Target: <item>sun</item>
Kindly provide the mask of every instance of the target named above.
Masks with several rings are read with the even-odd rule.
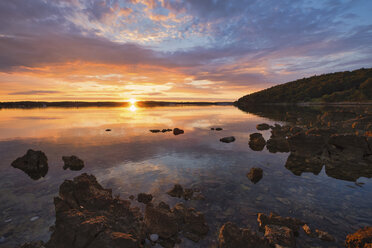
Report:
[[[129,99],[129,102],[132,104],[134,104],[138,101],[134,98],[130,98],[132,99]]]

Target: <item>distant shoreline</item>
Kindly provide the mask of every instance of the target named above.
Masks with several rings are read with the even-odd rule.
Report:
[[[368,105],[372,105],[372,102],[304,102],[292,103],[288,103],[282,102],[284,103],[252,103],[248,105],[255,106],[268,106],[272,105],[281,106],[330,106],[328,105],[337,106],[351,106]],[[238,106],[238,101],[234,102],[234,106]]]
[[[24,109],[35,108],[58,107],[65,108],[70,108],[93,107],[127,107],[133,104],[129,102],[94,102],[72,101],[49,102],[43,101],[18,101],[16,102],[0,102],[0,108],[20,108]],[[156,101],[139,101],[134,104],[139,107],[148,107],[171,106],[180,106],[184,105],[189,106],[208,106],[213,105],[224,106],[233,105],[233,102],[178,102]]]

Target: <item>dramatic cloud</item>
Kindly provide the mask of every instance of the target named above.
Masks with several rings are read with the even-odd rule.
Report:
[[[348,70],[372,66],[372,3],[368,0],[326,0],[322,1],[304,0],[228,0],[65,0],[59,1],[37,0],[0,1],[0,100],[125,100],[132,97],[144,99],[157,99],[234,100],[242,95],[280,83],[306,76],[342,70]]]

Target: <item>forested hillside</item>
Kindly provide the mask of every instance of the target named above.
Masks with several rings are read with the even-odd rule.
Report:
[[[372,68],[368,69],[361,69],[353,71],[349,71],[326,74],[305,78],[279,85],[257,92],[244,96],[237,101],[238,106],[267,103],[288,103],[311,102],[361,102],[372,101]]]

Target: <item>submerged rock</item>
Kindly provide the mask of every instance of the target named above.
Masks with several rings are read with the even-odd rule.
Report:
[[[250,135],[250,139],[249,144],[250,148],[255,151],[262,151],[266,144],[266,142],[262,135],[263,134],[258,133],[254,133]]]
[[[285,226],[271,225],[266,225],[265,228],[265,232],[264,236],[268,239],[269,243],[273,246],[278,245],[285,247],[292,247],[290,248],[296,247],[296,242],[293,230]]]
[[[251,247],[258,248],[269,248],[270,246],[268,241],[262,237],[259,236],[255,233],[248,229],[239,228],[234,224],[230,222],[226,222],[221,228],[220,227],[218,241],[219,239],[219,248],[253,248]]]
[[[231,137],[225,137],[220,139],[221,142],[226,143],[230,143],[235,141],[235,137],[233,136],[229,136]]]
[[[318,238],[324,241],[326,241],[330,242],[335,241],[335,239],[332,235],[327,232],[317,229],[316,228],[315,232]]]
[[[16,160],[12,162],[11,166],[15,168],[17,168],[23,171],[32,178],[32,179],[37,180],[46,175],[48,171],[48,160],[45,154],[41,151],[35,151],[31,149],[29,149],[25,155],[16,159]]]
[[[83,160],[82,160],[76,156],[72,155],[74,156],[63,156],[62,159],[64,162],[63,170],[64,169],[65,171],[68,167],[71,170],[77,171],[82,169],[84,167],[84,163]]]
[[[173,134],[176,135],[183,134],[184,132],[184,130],[178,128],[174,128],[173,130]]]
[[[177,197],[179,198],[183,196],[183,187],[179,184],[175,184],[173,188],[174,189],[172,189],[166,193],[173,197]]]
[[[266,130],[270,129],[270,125],[265,123],[260,124],[256,125],[256,129],[262,131],[262,130]]]
[[[260,229],[264,229],[266,225],[271,225],[284,226],[290,228],[295,234],[298,233],[299,227],[304,225],[305,223],[302,221],[298,219],[290,217],[282,217],[274,213],[270,213],[270,215],[266,215],[263,213],[258,213],[258,217],[257,219]]]
[[[345,243],[345,246],[348,248],[370,248],[372,245],[372,228],[371,226],[369,227],[365,227],[352,234],[347,235]]]
[[[139,193],[137,197],[138,202],[140,202],[146,204],[150,203],[152,201],[153,197],[151,194],[141,193]]]
[[[263,175],[263,170],[260,168],[251,168],[250,172],[247,175],[248,178],[255,184],[262,179]]]

